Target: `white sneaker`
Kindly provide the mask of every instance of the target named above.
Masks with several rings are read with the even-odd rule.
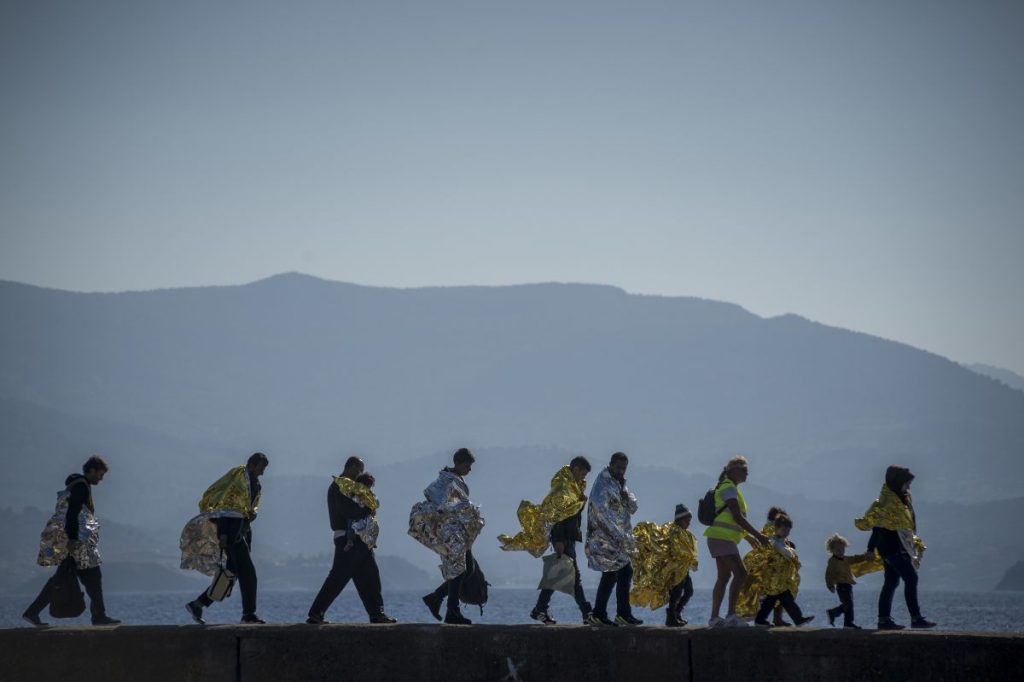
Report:
[[[711,628],[722,627],[726,621],[720,617],[716,616],[712,616],[708,622],[708,627]]]
[[[735,614],[731,614],[726,617],[724,623],[724,627],[750,627],[749,623],[745,620]]]

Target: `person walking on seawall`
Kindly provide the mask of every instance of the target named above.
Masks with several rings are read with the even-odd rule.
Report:
[[[631,560],[635,552],[635,541],[630,516],[638,510],[637,499],[626,485],[625,475],[629,461],[627,455],[621,452],[617,452],[612,455],[608,466],[597,476],[588,505],[587,541],[584,547],[590,569],[602,572],[595,600],[593,616],[601,625],[639,625],[643,622],[633,616],[629,599],[633,572]],[[607,606],[613,586],[616,592],[617,614],[614,622],[608,619]]]
[[[595,624],[590,603],[586,599],[581,582],[581,576],[577,560],[576,543],[582,541],[581,528],[582,511],[588,499],[585,493],[586,477],[592,469],[589,461],[584,456],[577,456],[559,470],[551,480],[550,489],[540,505],[534,505],[525,500],[519,505],[518,516],[524,530],[514,536],[500,535],[498,539],[504,551],[526,550],[536,557],[542,557],[550,544],[556,555],[569,557],[573,561],[574,573],[574,597],[584,623]],[[554,589],[541,589],[535,606],[529,617],[546,625],[557,623],[547,611]]]
[[[767,542],[764,535],[751,525],[746,517],[747,505],[739,487],[748,478],[748,463],[744,456],[735,456],[728,461],[720,475],[714,496],[716,514],[713,523],[704,531],[710,554],[716,560],[717,577],[712,594],[712,610],[708,627],[747,627],[747,623],[736,614],[736,602],[747,576],[740,554],[738,544],[744,537],[756,548]],[[719,616],[727,585],[729,587],[727,613],[725,619]]]
[[[182,539],[182,568],[198,567],[189,563],[191,558],[186,535],[190,528],[198,523],[215,525],[218,553],[212,558],[215,565],[218,561],[220,552],[226,554],[226,569],[237,576],[242,598],[242,624],[264,624],[256,614],[257,590],[257,575],[251,558],[252,538],[251,525],[257,515],[261,491],[260,479],[270,462],[265,454],[258,452],[250,456],[245,465],[231,469],[204,492],[199,504],[201,514],[187,524]],[[203,608],[211,605],[213,601],[205,591],[186,605],[186,610],[196,623],[205,624],[202,615]]]
[[[465,478],[471,471],[475,458],[468,448],[461,448],[453,454],[453,466],[444,468],[433,483],[424,490],[425,500],[413,505],[409,520],[409,535],[440,556],[443,583],[434,591],[422,598],[434,619],[441,620],[440,607],[447,597],[447,610],[443,620],[447,624],[467,625],[472,623],[460,610],[460,590],[463,581],[474,565],[471,547],[484,525],[479,507],[472,502]]]
[[[37,563],[42,566],[58,566],[69,555],[76,565],[76,575],[89,596],[92,625],[116,625],[122,622],[106,615],[102,586],[101,560],[98,548],[99,524],[95,516],[92,487],[100,483],[108,471],[108,464],[98,456],[92,456],[83,465],[81,474],[71,474],[66,478],[64,490],[58,492],[55,512],[42,533]],[[22,615],[23,619],[37,627],[46,625],[40,618],[41,611],[50,604],[54,587],[54,578],[50,578],[34,601]]]
[[[356,481],[365,476],[366,483],[372,484],[373,478],[365,474],[363,460],[353,456],[346,461],[342,474],[331,482],[327,492],[327,503],[330,525],[334,535],[334,557],[331,569],[309,610],[306,623],[315,625],[326,624],[325,613],[351,579],[354,584],[371,623],[394,623],[398,621],[384,613],[379,570],[373,550],[353,529],[353,524],[376,515],[379,504],[368,485]]]
[[[878,604],[878,630],[899,630],[905,627],[894,622],[891,617],[892,600],[896,589],[902,579],[904,583],[904,594],[908,610],[911,616],[911,627],[919,629],[933,628],[937,625],[923,617],[919,606],[917,590],[919,565],[925,549],[924,543],[916,534],[916,518],[909,489],[915,477],[907,467],[892,465],[887,468],[884,484],[878,497],[862,517],[855,520],[855,526],[862,531],[870,529],[872,533],[868,543],[868,551],[875,551],[881,557],[884,568],[884,581]]]

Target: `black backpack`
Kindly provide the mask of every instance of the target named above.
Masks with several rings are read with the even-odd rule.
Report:
[[[471,565],[467,566],[467,573],[464,577],[461,584],[459,594],[459,598],[461,602],[479,606],[481,614],[483,613],[483,606],[488,602],[488,588],[489,584],[486,580],[481,568],[474,557]]]
[[[715,519],[726,507],[715,508],[715,496],[718,485],[716,486],[708,490],[698,503],[697,510],[697,517],[699,522],[705,526],[709,526],[713,525]]]

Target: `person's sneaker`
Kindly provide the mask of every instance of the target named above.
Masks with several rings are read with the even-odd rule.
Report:
[[[615,621],[615,625],[626,626],[637,626],[642,625],[643,621],[631,615],[617,615]]]
[[[369,622],[372,624],[393,624],[398,622],[397,619],[393,618],[382,612],[371,617]]]
[[[928,620],[925,617],[918,617],[913,619],[911,624],[911,628],[916,629],[928,629],[936,627],[937,624]]]
[[[723,627],[750,627],[750,625],[747,621],[735,614],[731,614],[724,619]]]
[[[538,609],[534,608],[530,614],[530,618],[536,621],[538,621],[545,625],[552,625],[557,623],[549,614],[546,609]]]
[[[877,630],[901,630],[905,629],[905,626],[896,623],[890,619],[886,619],[884,620],[879,620],[877,626]]]
[[[255,614],[246,614],[248,615],[243,615],[240,621],[241,624],[265,624],[265,621],[261,619]]]
[[[331,623],[325,619],[325,617],[317,615],[309,615],[305,622],[310,625],[324,625]]]
[[[440,610],[443,598],[434,593],[432,593],[422,597],[422,600],[425,604],[434,618],[440,622],[442,618]]]
[[[862,629],[861,626],[854,624],[844,624],[843,627],[845,629],[854,629],[858,630]]]
[[[585,624],[597,626],[607,626],[616,627],[616,623],[610,620],[605,616],[598,615],[592,612],[586,617]]]
[[[790,627],[793,625],[783,619],[779,619],[772,622],[773,627]]]
[[[685,621],[680,618],[677,614],[670,610],[666,610],[665,627],[681,627],[685,625]]]
[[[814,620],[816,616],[810,615],[801,618],[795,622],[797,626],[802,626]]]
[[[464,616],[460,611],[454,610],[448,610],[443,621],[445,624],[468,625],[472,624],[472,621]]]
[[[723,627],[725,622],[723,618],[716,616],[712,616],[708,622],[708,627],[711,628]]]
[[[22,614],[22,619],[32,625],[36,627],[46,627],[48,624],[44,622],[40,619],[39,614],[35,614],[27,611]]]
[[[191,601],[185,605],[186,610],[194,622],[200,625],[205,625],[205,621],[202,617],[203,608],[202,605],[195,601]]]
[[[117,619],[111,618],[105,615],[98,617],[92,619],[92,625],[97,626],[110,626],[117,625],[121,624],[121,621]]]
[[[753,625],[757,627],[767,628],[771,628],[776,627],[771,623],[765,620],[754,620]]]

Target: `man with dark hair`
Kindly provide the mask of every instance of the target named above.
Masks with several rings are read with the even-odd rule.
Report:
[[[70,474],[65,481],[65,489],[58,493],[56,509],[42,534],[38,563],[43,566],[57,566],[69,555],[75,563],[77,576],[90,598],[91,621],[95,625],[115,625],[121,622],[106,615],[102,588],[101,560],[98,550],[99,524],[95,517],[95,508],[92,496],[92,486],[100,484],[108,470],[106,462],[98,456],[92,456],[83,465],[81,474]],[[44,626],[39,614],[51,603],[55,578],[50,578],[36,599],[23,614],[23,619],[35,626]]]
[[[378,507],[376,497],[368,490],[374,479],[365,474],[363,460],[353,456],[346,461],[342,475],[333,479],[326,494],[330,525],[334,533],[334,557],[331,569],[308,612],[307,624],[317,625],[329,623],[325,618],[326,611],[342,591],[349,581],[353,581],[371,623],[396,623],[395,619],[384,613],[380,575],[373,550],[352,530],[353,522],[375,515]]]
[[[592,608],[583,591],[576,553],[576,543],[582,541],[581,528],[581,516],[587,497],[585,493],[586,477],[591,470],[591,465],[585,457],[577,456],[559,470],[551,480],[549,492],[539,506],[523,500],[517,514],[524,529],[514,536],[500,535],[499,539],[503,550],[527,550],[537,558],[542,557],[550,542],[556,556],[566,556],[572,561],[574,572],[574,597],[585,625],[593,620]],[[530,618],[546,625],[557,623],[547,612],[554,589],[541,589],[535,606],[530,614]]]
[[[256,614],[257,590],[257,576],[251,557],[252,536],[251,525],[257,515],[261,491],[260,479],[270,462],[265,454],[258,452],[249,457],[246,465],[233,468],[209,487],[204,493],[199,503],[200,515],[189,521],[182,533],[182,568],[195,568],[209,575],[215,575],[222,554],[226,555],[225,568],[237,577],[242,597],[242,624],[264,624]],[[202,611],[214,602],[205,589],[197,598],[186,605],[186,610],[196,623],[203,624]],[[204,541],[214,527],[216,534],[216,545]],[[209,556],[206,551],[212,545],[218,550],[215,556]],[[198,532],[190,532],[198,527]]]
[[[594,619],[604,625],[638,625],[643,622],[633,616],[629,600],[632,576],[632,556],[635,552],[635,541],[630,517],[638,508],[636,497],[626,486],[625,474],[628,464],[628,458],[623,452],[616,452],[611,457],[608,467],[598,475],[588,505],[588,529],[585,550],[590,568],[602,572],[594,607]],[[608,619],[607,606],[613,586],[616,592],[617,614],[614,622]]]
[[[469,499],[469,489],[463,478],[471,472],[475,457],[467,448],[461,448],[453,454],[453,466],[444,468],[434,482],[424,490],[425,500],[414,505],[410,513],[408,534],[439,555],[442,560],[441,570],[444,582],[433,592],[422,598],[435,619],[441,620],[440,607],[447,596],[447,611],[443,621],[448,624],[471,624],[471,620],[462,615],[460,608],[460,589],[463,581],[474,565],[471,548],[484,524],[479,508]]]

